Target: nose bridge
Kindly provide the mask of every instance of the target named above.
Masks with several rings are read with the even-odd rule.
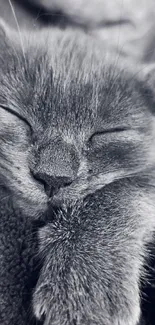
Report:
[[[76,176],[78,171],[79,165],[79,159],[78,154],[74,146],[70,144],[66,144],[65,142],[59,140],[59,141],[52,143],[48,146],[44,150],[41,154],[40,160],[41,164],[40,168],[43,169],[45,168],[48,175],[54,177],[64,177],[74,179]]]
[[[78,154],[76,150],[73,145],[62,142],[62,144],[57,146],[55,153],[55,160],[54,165],[56,173],[59,176],[69,177],[74,178],[77,173],[79,166],[79,159]]]

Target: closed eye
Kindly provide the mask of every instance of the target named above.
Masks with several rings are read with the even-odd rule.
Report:
[[[21,120],[28,125],[28,126],[31,130],[32,132],[32,128],[30,124],[26,119],[26,118],[22,116],[17,112],[7,106],[0,104],[0,107],[11,114],[15,116]]]
[[[125,131],[129,131],[130,129],[131,128],[127,127],[123,126],[125,127],[117,127],[104,130],[95,132],[90,138],[89,140],[91,141],[92,138],[97,135],[97,136],[102,135],[109,133],[117,133]]]
[[[99,134],[103,135],[101,134],[112,133],[121,132],[129,130],[129,128],[127,127],[114,127],[116,128],[106,129],[108,130],[99,131],[93,134],[93,136],[96,135],[101,135]]]
[[[131,134],[132,129],[129,127],[123,126],[119,126],[121,127],[110,128],[105,130],[99,131],[93,134],[89,139],[88,144],[88,148],[92,147],[96,147],[100,148],[103,144],[104,143],[108,142],[106,141],[111,141],[111,138],[113,142],[116,137],[116,140],[121,138],[122,139],[126,137],[129,131]]]

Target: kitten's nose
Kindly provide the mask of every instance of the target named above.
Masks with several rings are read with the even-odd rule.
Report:
[[[60,188],[68,186],[72,183],[73,179],[74,178],[63,176],[52,176],[45,174],[47,173],[40,173],[42,172],[34,174],[33,173],[34,178],[43,184],[44,186],[45,191],[48,196],[48,197],[52,197],[54,195],[58,192]]]

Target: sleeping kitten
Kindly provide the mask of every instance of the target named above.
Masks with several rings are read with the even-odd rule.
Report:
[[[17,34],[2,27],[0,34],[0,138],[1,221],[6,219],[9,201],[16,220],[25,220],[31,222],[42,220],[47,224],[38,232],[39,246],[38,256],[43,265],[33,296],[33,308],[35,316],[41,320],[43,316],[45,325],[136,325],[140,318],[140,280],[145,276],[143,267],[147,256],[146,245],[151,241],[155,225],[154,146],[154,99],[150,83],[153,74],[145,73],[140,77],[141,67],[129,68],[127,63],[120,63],[116,54],[109,54],[102,44],[79,32],[62,32],[58,30],[46,29],[41,32]],[[8,303],[8,297],[13,297],[11,293],[18,283],[11,278],[11,285],[6,285],[7,290],[2,290],[4,280],[10,282],[8,264],[2,263],[0,277],[0,324],[30,324],[26,319],[14,316],[20,314],[24,293],[16,297],[18,302],[12,305]],[[1,226],[1,260],[5,260],[6,249],[10,242],[9,230],[6,236]]]

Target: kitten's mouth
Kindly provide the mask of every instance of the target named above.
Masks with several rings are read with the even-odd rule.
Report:
[[[65,187],[61,188],[60,187],[57,191],[53,191],[53,195],[51,197],[49,201],[51,205],[60,207],[64,204],[68,206],[72,205],[72,203],[76,203],[75,202],[85,198],[88,195],[93,193],[97,190],[101,189],[102,188],[106,185],[112,182],[115,179],[109,179],[107,180],[105,176],[103,181],[100,174],[96,176],[94,176],[80,179],[80,178],[73,182],[69,185]]]
[[[88,179],[76,179],[76,180],[65,186],[55,189],[51,189],[49,204],[60,207],[61,205],[66,204],[64,205],[69,205],[73,202],[77,201],[82,198],[85,197],[88,189]]]
[[[66,191],[64,190],[72,185],[72,182],[69,182],[65,184],[64,183],[63,188],[60,187],[62,186],[58,187],[55,187],[57,188],[53,187],[49,186],[50,187],[46,186],[46,193],[48,196],[48,197],[52,198],[58,195],[60,194],[58,193],[62,190],[60,189],[63,189],[63,191]]]
[[[77,186],[76,184],[72,184],[70,185],[62,188],[56,189],[58,190],[53,190],[51,193],[50,203],[55,206],[61,206],[63,203],[68,204],[72,201],[76,201],[79,198],[80,194],[78,190],[77,191]]]

